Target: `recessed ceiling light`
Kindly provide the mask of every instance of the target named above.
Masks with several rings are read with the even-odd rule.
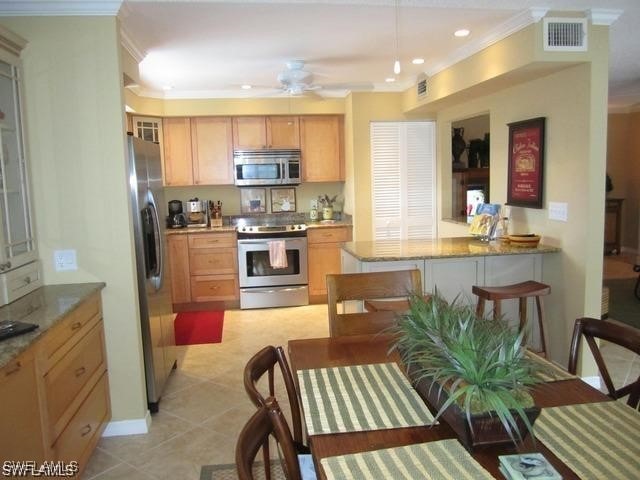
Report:
[[[163,85],[162,88],[162,90],[167,91],[169,91],[173,89],[174,87],[171,85]]]
[[[425,63],[423,58],[414,58],[412,61],[413,64],[418,65]]]
[[[470,33],[471,32],[467,29],[461,29],[456,31],[455,30],[454,35],[457,37],[465,37],[469,35]]]
[[[395,78],[394,77],[390,77],[385,79],[386,82],[389,83],[395,82]]]
[[[248,84],[245,84],[241,86],[242,89],[247,90],[248,90],[252,88],[252,86]]]

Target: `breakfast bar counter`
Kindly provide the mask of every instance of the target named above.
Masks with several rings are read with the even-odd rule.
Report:
[[[539,244],[535,247],[514,246],[507,242],[497,241],[484,242],[472,237],[456,237],[452,238],[393,240],[349,242],[343,245],[343,250],[360,261],[365,262],[394,261],[425,259],[472,257],[553,253],[560,252],[560,248]]]
[[[437,292],[448,301],[455,300],[475,303],[476,299],[472,292],[472,286],[503,286],[530,280],[546,283],[543,274],[544,263],[559,261],[557,254],[560,248],[539,244],[535,247],[514,246],[500,241],[483,242],[472,237],[373,241],[343,243],[341,254],[341,272],[346,273],[371,272],[410,269],[417,269],[421,271],[423,289],[425,293]],[[504,302],[502,312],[506,319],[516,325],[518,317],[518,302]],[[527,311],[529,322],[532,328],[532,339],[538,339],[539,335],[533,299],[529,299]],[[551,298],[555,292],[551,285]]]

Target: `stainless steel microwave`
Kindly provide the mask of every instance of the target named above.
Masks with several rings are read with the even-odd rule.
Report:
[[[300,150],[296,149],[285,150],[281,149],[273,149],[269,150],[234,150],[234,167],[235,185],[240,186],[296,185],[301,182],[301,157]]]

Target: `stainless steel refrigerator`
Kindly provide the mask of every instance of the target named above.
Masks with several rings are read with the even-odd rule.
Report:
[[[176,364],[176,355],[171,294],[170,287],[165,233],[166,205],[163,191],[160,148],[157,144],[128,135],[129,176],[136,260],[140,316],[147,391],[147,399],[151,412],[156,412],[167,378]]]

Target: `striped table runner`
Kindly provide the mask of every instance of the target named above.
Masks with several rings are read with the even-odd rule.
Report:
[[[546,359],[541,357],[533,352],[529,351],[525,351],[526,357],[540,365],[545,369],[543,371],[536,374],[543,382],[551,382],[561,380],[577,379],[578,377],[572,374]]]
[[[403,479],[412,480],[421,479],[444,480],[473,480],[494,479],[478,462],[477,463],[456,439],[445,440],[347,455],[325,458],[321,460],[321,465],[328,480],[348,479],[357,480],[386,479]]]
[[[427,425],[433,424],[433,416],[417,393],[395,363],[374,364],[305,370],[297,371],[307,431],[309,435],[374,430]]]
[[[542,409],[541,413],[534,425],[535,436],[540,440],[559,458],[584,480],[618,479],[627,480],[640,478],[640,413],[621,402],[612,401],[606,402],[564,406]]]

